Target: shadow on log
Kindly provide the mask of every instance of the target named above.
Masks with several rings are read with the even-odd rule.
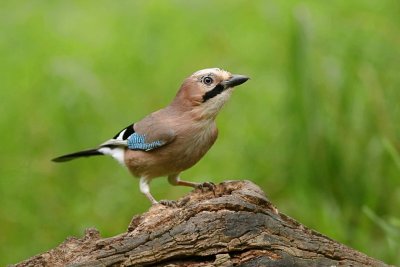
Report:
[[[268,200],[261,189],[249,181],[226,181],[216,186],[215,190],[202,192],[198,188],[176,202],[176,207],[154,206],[147,212],[133,218],[126,232],[111,238],[101,238],[97,229],[87,229],[84,238],[69,238],[57,247],[49,251],[20,263],[15,266],[143,266],[292,266],[389,266],[382,262],[367,256],[306,227],[278,211]]]

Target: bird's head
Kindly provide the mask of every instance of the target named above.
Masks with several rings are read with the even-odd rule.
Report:
[[[224,70],[217,68],[210,68],[197,71],[187,78],[185,79],[172,104],[172,105],[177,106],[197,112],[199,116],[211,117],[215,117],[224,104],[229,98],[233,90],[233,88],[247,81],[249,78],[245,76],[241,75],[232,74]]]

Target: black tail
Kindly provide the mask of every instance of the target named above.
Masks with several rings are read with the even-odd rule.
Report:
[[[53,162],[63,162],[72,160],[76,158],[83,157],[87,157],[99,155],[103,155],[103,153],[99,152],[98,149],[88,149],[90,150],[86,150],[73,153],[65,155],[52,159]]]

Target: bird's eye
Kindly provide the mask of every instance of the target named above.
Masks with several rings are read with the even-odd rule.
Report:
[[[213,79],[211,77],[207,76],[203,78],[202,81],[205,85],[209,85],[213,83]]]

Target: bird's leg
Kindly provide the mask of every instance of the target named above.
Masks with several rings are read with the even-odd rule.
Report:
[[[149,182],[150,184],[150,179],[146,177],[141,177],[140,180],[140,191],[151,201],[152,205],[161,204],[165,206],[172,207],[176,207],[176,202],[171,200],[160,200],[159,202],[155,200],[155,198],[151,195],[150,191]]]
[[[155,199],[151,194],[149,185],[150,179],[146,177],[141,177],[140,180],[140,191],[151,201],[152,205],[158,204],[158,203]]]
[[[200,184],[201,183],[197,183],[188,181],[184,181],[180,180],[179,174],[172,174],[174,175],[169,175],[168,178],[169,183],[175,186],[179,186],[177,185],[183,186],[187,186],[195,188],[199,186]]]
[[[172,174],[174,175],[169,175],[168,178],[169,183],[176,186],[178,185],[185,186],[189,186],[195,188],[201,188],[199,189],[207,188],[211,190],[214,190],[216,185],[211,182],[195,183],[196,182],[184,181],[180,180],[179,174]]]

